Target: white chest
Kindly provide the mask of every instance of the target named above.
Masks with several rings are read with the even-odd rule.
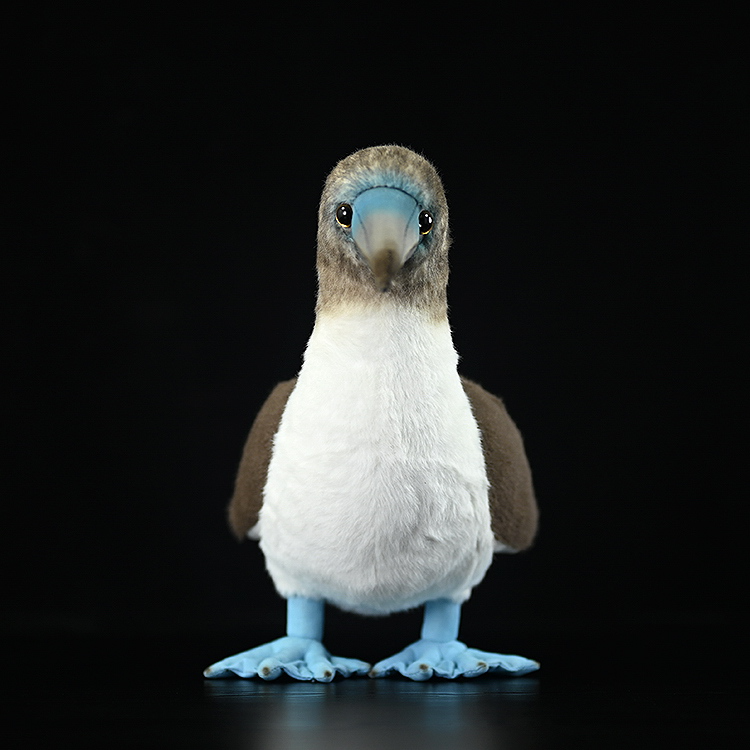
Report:
[[[491,556],[486,474],[479,433],[456,370],[457,360],[447,321],[436,323],[412,312],[387,309],[319,318],[307,348],[304,363],[276,434],[260,523],[261,542],[271,574],[282,594],[319,595],[352,609],[386,611],[415,605],[426,589],[442,595],[474,585],[479,565],[482,577]]]

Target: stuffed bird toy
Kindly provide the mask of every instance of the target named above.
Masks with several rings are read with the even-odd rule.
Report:
[[[488,672],[520,675],[538,669],[539,663],[522,657],[474,650],[458,640],[461,605],[484,576],[495,552],[517,552],[530,546],[536,530],[537,512],[530,472],[520,434],[499,399],[459,374],[447,313],[449,227],[447,203],[439,176],[431,164],[413,151],[396,145],[363,149],[342,160],[328,176],[320,201],[317,264],[319,284],[315,324],[297,378],[277,384],[255,419],[244,450],[229,511],[231,525],[237,537],[258,539],[277,592],[287,600],[287,636],[212,664],[204,673],[209,678],[233,676],[274,679],[283,673],[300,680],[330,681],[336,676],[401,674],[412,679],[471,677]],[[325,603],[363,615],[383,615],[425,605],[421,638],[398,653],[375,664],[331,655],[322,643]]]

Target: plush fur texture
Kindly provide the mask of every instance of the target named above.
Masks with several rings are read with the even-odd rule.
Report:
[[[318,252],[319,291],[315,326],[298,379],[279,383],[257,417],[246,444],[229,513],[234,533],[260,539],[269,571],[281,595],[326,599],[342,608],[368,614],[384,614],[442,597],[463,601],[486,572],[493,551],[518,551],[531,545],[538,519],[531,478],[521,438],[500,400],[460,376],[447,318],[448,210],[438,173],[424,158],[396,145],[358,151],[337,165],[326,180],[319,211]],[[384,292],[346,229],[335,222],[336,206],[377,185],[405,190],[434,215],[433,227]]]
[[[461,381],[480,431],[485,468],[489,482],[488,496],[492,531],[495,539],[494,552],[517,552],[529,548],[533,542],[538,523],[538,513],[530,470],[521,435],[500,399],[482,388],[479,384],[462,377]],[[229,510],[230,525],[237,538],[259,539],[257,526],[275,436],[287,401],[297,382],[296,378],[278,383],[256,417],[244,448]]]
[[[385,301],[375,309],[348,310],[346,314],[320,316],[307,348],[304,364],[285,408],[274,443],[259,523],[260,541],[273,582],[282,595],[322,598],[344,609],[367,614],[383,614],[442,597],[463,601],[491,564],[492,546],[486,476],[479,432],[456,370],[457,359],[447,322],[436,323],[423,313]]]

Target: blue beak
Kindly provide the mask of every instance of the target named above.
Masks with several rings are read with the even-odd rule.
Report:
[[[412,255],[419,242],[419,206],[415,199],[407,193],[395,188],[375,187],[362,192],[352,203],[353,213],[351,229],[353,239],[359,251],[370,267],[379,289],[387,291],[395,275]]]

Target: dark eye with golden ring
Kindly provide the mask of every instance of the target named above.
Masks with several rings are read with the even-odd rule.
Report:
[[[342,203],[336,208],[335,217],[337,221],[342,227],[347,228],[351,227],[353,212],[351,205],[347,203]]]
[[[433,216],[428,210],[424,210],[420,212],[418,219],[420,231],[420,235],[426,235],[431,231],[433,224]]]

